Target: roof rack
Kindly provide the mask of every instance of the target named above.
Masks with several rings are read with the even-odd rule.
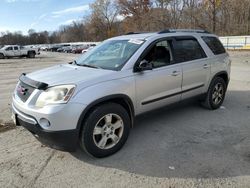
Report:
[[[183,32],[187,32],[202,33],[210,33],[208,31],[199,29],[167,29],[163,30],[157,33],[159,34],[168,33]]]

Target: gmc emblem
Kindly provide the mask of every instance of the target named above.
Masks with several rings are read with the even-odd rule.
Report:
[[[22,95],[26,95],[26,94],[28,90],[29,89],[24,88],[23,86],[19,85],[17,89],[17,92],[21,94]]]

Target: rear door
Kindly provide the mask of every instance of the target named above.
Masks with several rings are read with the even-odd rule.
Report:
[[[20,50],[18,46],[14,46],[13,48],[14,56],[20,56],[21,54]]]
[[[183,99],[198,95],[204,93],[206,88],[209,81],[210,71],[210,63],[207,57],[207,56],[196,38],[192,36],[184,36],[180,37],[176,37],[173,43],[174,52],[176,63],[180,64],[182,69],[183,74],[182,87],[182,94],[181,98]]]

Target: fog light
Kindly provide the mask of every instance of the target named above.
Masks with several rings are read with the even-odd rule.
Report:
[[[50,123],[49,120],[48,120],[45,118],[41,118],[39,122],[39,123],[42,127],[46,128],[50,127]]]

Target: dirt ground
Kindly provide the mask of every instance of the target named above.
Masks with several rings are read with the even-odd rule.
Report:
[[[3,126],[7,123],[11,125],[10,114],[11,92],[13,91],[19,75],[24,72],[28,72],[75,59],[78,55],[51,53],[42,53],[37,59],[16,59],[0,60],[0,130],[6,130],[0,134],[0,187],[165,187],[171,188],[196,187],[250,187],[250,56],[250,52],[230,52],[232,62],[232,70],[231,79],[225,101],[222,107],[214,112],[201,108],[198,103],[190,102],[172,107],[168,107],[145,114],[138,117],[127,142],[121,151],[112,156],[102,159],[94,159],[79,150],[71,153],[55,150],[42,145],[27,131],[21,128],[5,131],[12,126]]]

